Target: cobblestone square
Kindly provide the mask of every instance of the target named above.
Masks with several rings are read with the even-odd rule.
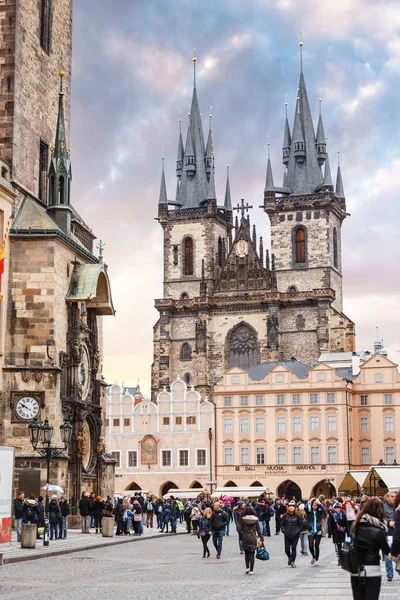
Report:
[[[65,555],[0,566],[0,599],[9,600],[37,597],[43,600],[114,600],[118,598],[146,597],[155,600],[174,600],[180,597],[195,600],[226,598],[230,600],[252,600],[256,598],[275,600],[310,598],[319,598],[323,600],[352,600],[348,574],[338,567],[331,539],[322,539],[320,565],[316,568],[310,565],[310,557],[297,556],[297,569],[288,568],[283,548],[283,536],[273,536],[266,541],[271,558],[268,562],[256,561],[254,577],[245,575],[244,557],[239,554],[236,534],[224,538],[224,546],[221,560],[215,559],[215,552],[210,542],[211,558],[203,560],[201,542],[193,535],[180,534],[175,536],[152,539],[100,548]],[[387,583],[382,562],[383,586],[380,598],[384,600],[398,598],[400,591],[400,579],[397,575],[391,583]]]

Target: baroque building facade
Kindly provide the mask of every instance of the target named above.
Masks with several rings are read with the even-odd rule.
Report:
[[[5,315],[0,444],[15,446],[16,487],[37,494],[46,481],[46,462],[33,452],[29,437],[29,424],[34,418],[47,419],[54,428],[54,444],[60,445],[58,430],[66,417],[70,420],[74,429],[68,453],[51,462],[50,480],[65,489],[75,513],[82,489],[94,490],[104,495],[114,492],[114,460],[105,452],[105,384],[102,374],[102,316],[114,314],[107,266],[103,263],[101,242],[99,256],[95,256],[93,233],[71,204],[71,161],[69,144],[72,19],[72,0],[61,2],[25,0],[13,0],[0,7],[2,39],[1,85],[3,90],[0,118],[0,153],[13,202],[13,220],[10,229],[6,271],[8,289],[2,300],[2,315]]]
[[[117,494],[124,495],[140,490],[161,497],[173,490],[194,490],[187,494],[195,496],[209,486],[210,478],[215,476],[213,472],[215,435],[214,405],[206,398],[202,399],[198,391],[188,387],[180,378],[171,383],[170,391],[164,390],[158,394],[156,402],[144,398],[138,389],[132,394],[116,383],[110,387],[107,396],[107,406],[106,443],[116,461],[116,472],[115,489]]]
[[[303,72],[301,68],[293,127],[285,120],[283,149],[284,179],[281,188],[274,184],[271,161],[268,157],[263,211],[269,216],[271,230],[270,251],[251,225],[245,201],[233,208],[228,170],[224,203],[218,203],[215,190],[214,152],[211,123],[205,144],[197,93],[195,72],[192,101],[185,144],[179,131],[176,168],[177,186],[175,200],[168,199],[163,165],[157,218],[163,230],[164,257],[163,266],[164,294],[154,302],[160,316],[154,328],[154,358],[152,368],[152,398],[182,372],[186,381],[209,395],[226,369],[237,366],[247,368],[266,361],[288,360],[294,357],[307,364],[314,363],[322,352],[354,350],[354,323],[343,313],[341,227],[347,213],[340,166],[334,188],[332,181],[323,123],[321,114],[315,132]]]

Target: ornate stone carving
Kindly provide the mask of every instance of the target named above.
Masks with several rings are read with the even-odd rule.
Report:
[[[196,323],[196,351],[197,353],[206,351],[207,342],[206,335],[206,322],[204,321],[200,321]]]
[[[243,368],[248,368],[256,365],[258,361],[258,342],[256,334],[249,326],[243,324],[236,328],[235,328],[229,337],[228,346],[228,369],[237,366]]]
[[[268,317],[267,324],[267,330],[268,344],[269,348],[278,346],[278,320],[277,316],[273,314]]]

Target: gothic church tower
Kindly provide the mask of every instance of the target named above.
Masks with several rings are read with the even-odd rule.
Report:
[[[335,193],[332,183],[321,115],[315,136],[302,69],[293,132],[286,119],[283,159],[286,168],[284,185],[275,188],[269,156],[263,208],[271,220],[271,257],[262,240],[257,238],[255,225],[251,226],[245,201],[232,209],[230,184],[228,167],[224,204],[216,200],[214,153],[210,120],[207,145],[204,140],[195,79],[185,146],[179,131],[176,171],[178,181],[175,200],[168,199],[163,164],[158,210],[158,218],[164,235],[164,298],[154,301],[160,316],[154,328],[154,359],[152,367],[152,397],[179,376],[208,395],[226,369],[238,366],[247,369],[266,361],[289,360],[293,357],[311,365],[323,351],[353,349],[354,337],[353,323],[342,313],[341,228],[346,212],[340,169]],[[233,209],[242,215],[233,218]]]

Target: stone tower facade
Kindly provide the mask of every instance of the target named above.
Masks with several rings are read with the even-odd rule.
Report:
[[[178,181],[175,200],[168,200],[163,167],[157,216],[164,234],[164,298],[154,301],[160,317],[154,328],[154,359],[152,367],[152,398],[178,376],[183,376],[186,382],[209,394],[225,370],[234,366],[248,368],[261,362],[296,359],[309,364],[317,360],[321,352],[331,350],[352,350],[354,346],[354,324],[342,313],[341,225],[346,215],[346,210],[340,168],[335,191],[332,183],[321,115],[315,135],[303,73],[301,71],[293,133],[286,118],[283,151],[285,173],[283,187],[274,186],[271,162],[269,156],[264,197],[264,209],[271,221],[271,255],[262,238],[258,239],[255,225],[251,226],[244,199],[233,210],[228,169],[224,204],[216,200],[214,157],[211,122],[206,145],[204,140],[195,80],[185,145],[179,132],[176,173]]]

